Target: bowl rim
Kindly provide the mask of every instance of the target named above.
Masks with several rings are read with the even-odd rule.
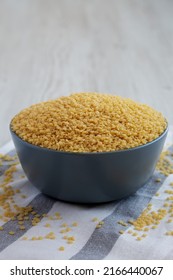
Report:
[[[167,120],[166,119],[166,124],[167,124],[165,129],[158,137],[151,141],[141,145],[131,148],[119,150],[112,151],[94,152],[78,152],[64,151],[56,150],[35,145],[28,142],[24,140],[13,131],[11,123],[12,121],[10,123],[9,127],[11,134],[13,134],[22,142],[26,145],[27,145],[35,149],[46,150],[44,151],[68,155],[78,155],[82,156],[87,155],[100,155],[111,154],[115,154],[127,152],[130,152],[144,148],[153,144],[157,142],[167,134],[169,129],[169,125]]]

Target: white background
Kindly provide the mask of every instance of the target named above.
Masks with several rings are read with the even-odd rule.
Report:
[[[34,103],[49,99],[56,98],[61,95],[67,95],[72,92],[81,91],[93,91],[106,92],[125,96],[150,105],[161,111],[168,119],[171,124],[173,123],[173,28],[173,0],[167,0],[81,0],[0,0],[0,146],[10,139],[8,127],[11,118],[20,110]]]

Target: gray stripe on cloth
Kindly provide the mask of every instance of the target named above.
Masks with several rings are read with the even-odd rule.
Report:
[[[29,216],[29,220],[27,220],[24,222],[25,230],[21,230],[19,229],[18,220],[14,220],[14,221],[11,220],[9,221],[3,225],[3,229],[4,230],[0,231],[0,252],[17,240],[19,238],[25,234],[29,229],[33,227],[31,222],[34,216],[31,213],[27,216]],[[55,200],[46,196],[42,194],[38,194],[28,205],[28,206],[32,206],[34,211],[35,211],[40,215],[48,213],[49,211],[52,207],[55,202]],[[10,235],[9,233],[10,231],[14,231],[15,233],[14,235]]]
[[[121,226],[123,225],[118,224],[118,221],[122,220],[126,222],[130,219],[136,219],[147,205],[153,196],[158,190],[163,183],[166,177],[159,173],[155,172],[153,176],[149,181],[149,182],[139,189],[136,193],[125,199],[122,199],[116,206],[113,212],[108,216],[102,220],[104,223],[102,227],[94,230],[94,231],[87,242],[81,250],[70,259],[73,260],[102,259],[107,256],[115,244],[118,239],[120,235],[119,231],[126,229],[131,226],[129,223],[127,227]],[[162,180],[159,182],[155,182],[156,178],[160,178]]]
[[[9,170],[10,165],[9,164],[7,165],[0,166],[0,176],[2,176],[5,172],[8,168]]]

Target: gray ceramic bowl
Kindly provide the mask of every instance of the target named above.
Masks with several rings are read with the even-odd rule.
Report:
[[[163,133],[163,134],[153,141],[144,145],[134,148],[120,151],[95,153],[78,153],[57,151],[33,145],[26,142],[20,138],[10,129],[13,141],[20,161],[24,171],[29,181],[43,193],[60,200],[79,203],[96,203],[112,201],[126,197],[133,193],[147,182],[153,173],[158,159],[163,147],[166,138],[168,127]]]

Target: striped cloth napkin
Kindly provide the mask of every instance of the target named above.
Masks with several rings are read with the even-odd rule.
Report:
[[[173,215],[173,199],[171,182],[173,182],[173,175],[166,176],[156,170],[151,180],[134,194],[127,198],[122,200],[108,203],[91,205],[73,204],[55,200],[40,193],[26,178],[20,164],[16,163],[17,170],[13,173],[13,181],[8,183],[12,187],[13,193],[8,197],[3,195],[6,191],[3,184],[6,175],[11,165],[16,162],[15,151],[12,141],[0,149],[0,153],[14,157],[12,161],[1,159],[0,168],[0,259],[50,259],[54,260],[59,259],[113,259],[173,259]],[[9,210],[12,202],[23,209],[28,206],[32,206],[32,210],[22,219],[20,215],[15,218],[4,217],[5,209]],[[157,224],[145,226],[146,229],[140,230],[134,229],[133,221],[137,219],[144,210],[144,220],[146,212],[150,220],[154,218]],[[170,127],[168,136],[164,147],[173,153],[173,127]],[[167,157],[171,162],[173,158],[171,152]]]

